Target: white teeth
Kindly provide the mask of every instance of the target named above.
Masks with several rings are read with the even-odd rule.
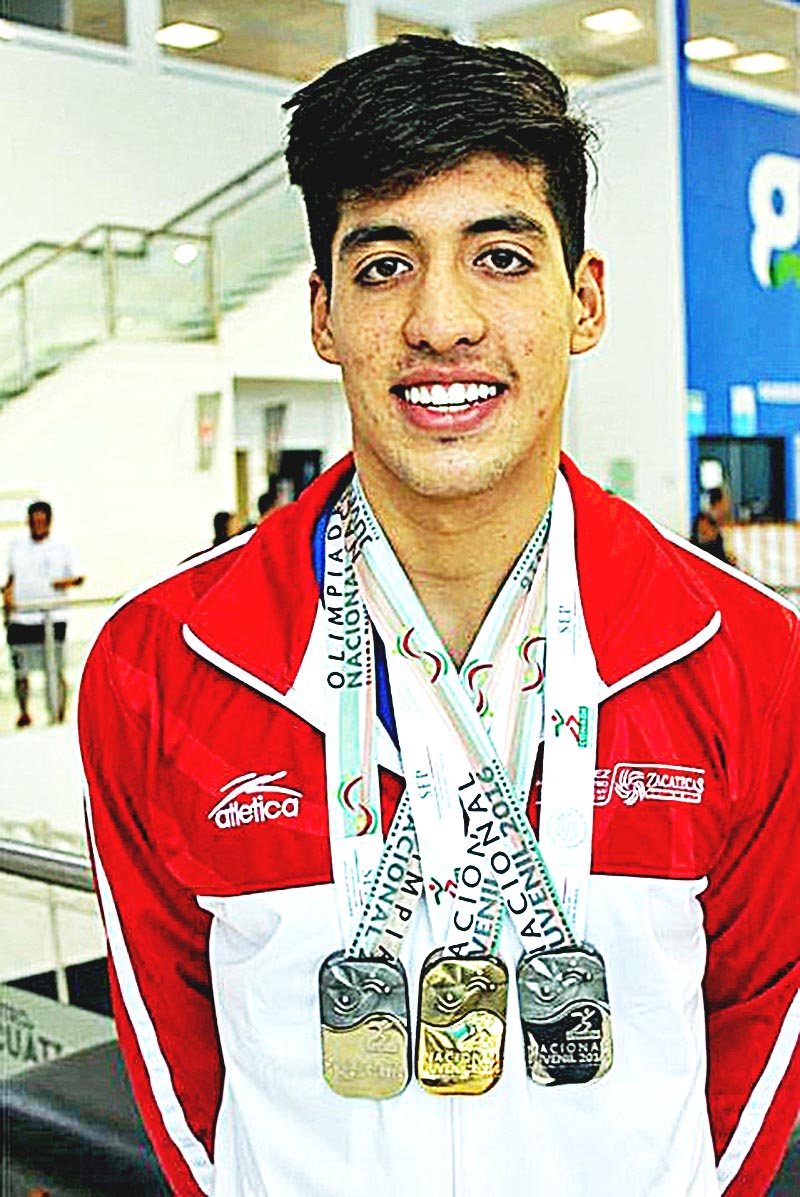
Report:
[[[471,404],[496,396],[499,389],[495,384],[468,382],[456,382],[447,386],[438,383],[430,386],[414,386],[403,388],[403,397],[406,402],[429,407],[444,408],[451,410],[463,410]]]

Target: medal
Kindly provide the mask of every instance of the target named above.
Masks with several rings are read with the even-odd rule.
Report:
[[[417,1044],[417,1076],[420,1084],[427,1092],[448,1095],[483,1094],[496,1083],[501,1074],[505,1034],[508,976],[505,964],[495,956],[461,957],[444,954],[439,949],[427,958],[421,974]]]
[[[407,1085],[410,1075],[409,1015],[407,983],[404,969],[398,960],[350,957],[343,951],[336,951],[323,962],[319,976],[323,1070],[328,1085],[341,1096],[383,1099],[398,1095]]]
[[[527,1073],[534,1082],[544,1085],[581,1084],[603,1076],[610,1069],[613,1057],[610,1015],[604,962],[596,950],[586,944],[574,947],[566,947],[527,953],[520,959],[517,970],[520,1009]]]

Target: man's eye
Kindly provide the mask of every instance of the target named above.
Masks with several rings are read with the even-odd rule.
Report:
[[[410,270],[410,265],[401,259],[393,257],[383,257],[372,262],[357,273],[356,278],[357,283],[370,284],[376,284],[396,277]]]
[[[483,253],[476,259],[476,263],[483,266],[487,266],[494,272],[506,274],[522,274],[532,267],[531,261],[518,252],[507,248],[494,248]]]

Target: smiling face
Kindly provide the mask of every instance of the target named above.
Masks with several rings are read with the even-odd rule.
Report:
[[[332,248],[333,270],[330,301],[318,274],[311,277],[313,338],[320,357],[340,365],[351,414],[356,461],[369,493],[379,489],[396,500],[405,488],[432,498],[455,498],[478,494],[516,479],[521,471],[555,470],[570,353],[581,353],[598,342],[604,323],[602,261],[587,251],[577,270],[574,288],[568,276],[557,225],[546,200],[542,171],[483,153],[470,158],[394,198],[369,198],[343,203]]]

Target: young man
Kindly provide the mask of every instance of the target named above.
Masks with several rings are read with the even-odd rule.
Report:
[[[522,54],[410,37],[339,65],[296,95],[287,160],[306,200],[317,268],[310,278],[314,344],[324,359],[341,364],[356,458],[339,464],[247,540],[231,542],[134,597],[109,622],[87,665],[80,710],[92,844],[108,938],[120,1039],[147,1127],[176,1193],[283,1197],[550,1192],[562,1197],[749,1197],[767,1192],[795,1116],[798,1074],[797,924],[789,878],[796,864],[798,763],[792,744],[798,696],[798,618],[788,606],[674,539],[584,478],[558,450],[569,358],[596,345],[605,320],[602,259],[583,245],[587,132],[552,73]]]
[[[32,669],[46,670],[45,622],[48,618],[53,622],[55,678],[51,687],[49,678],[46,693],[50,716],[53,721],[63,721],[66,707],[66,680],[64,674],[64,654],[66,635],[66,614],[51,607],[53,600],[73,587],[81,585],[84,580],[76,564],[73,550],[64,542],[51,535],[52,509],[50,504],[40,500],[29,504],[28,513],[29,534],[13,541],[9,550],[7,580],[3,589],[4,610],[7,618],[7,636],[15,682],[15,691],[20,711],[16,727],[25,729],[32,721],[29,710],[29,674]],[[44,603],[44,609],[35,610],[36,603]]]

